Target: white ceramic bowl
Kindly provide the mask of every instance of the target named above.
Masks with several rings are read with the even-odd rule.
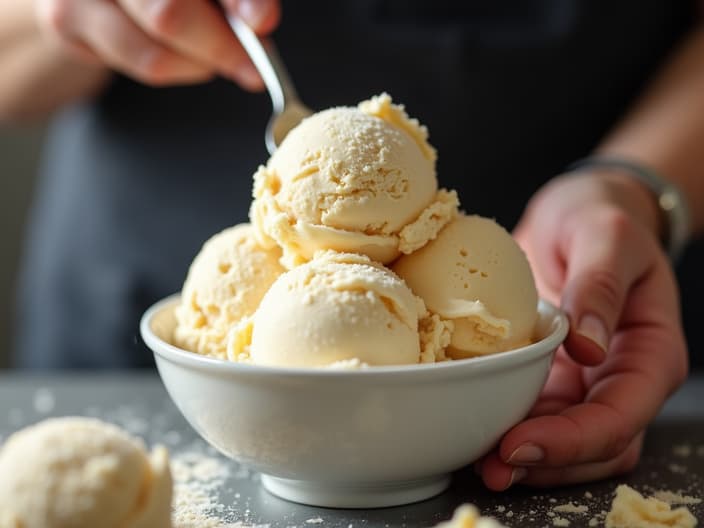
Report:
[[[262,482],[269,491],[287,500],[319,506],[360,508],[389,506],[419,501],[439,493],[449,485],[449,474],[485,454],[509,428],[522,419],[533,405],[547,377],[554,352],[567,334],[568,321],[562,312],[542,300],[539,307],[538,342],[522,348],[496,355],[442,363],[350,370],[265,367],[228,362],[188,352],[169,344],[176,324],[173,311],[179,297],[174,296],[157,303],[143,315],[140,332],[148,346],[154,351],[158,370],[171,397],[190,424],[208,442],[224,454],[262,473]]]

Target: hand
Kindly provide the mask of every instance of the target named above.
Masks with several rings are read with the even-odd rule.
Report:
[[[572,174],[555,179],[534,195],[514,235],[529,256],[541,296],[560,304],[570,318],[570,334],[558,352],[545,387],[528,418],[505,434],[496,450],[479,462],[477,468],[489,489],[502,490],[519,481],[528,485],[551,486],[601,479],[631,470],[639,460],[644,430],[670,395],[687,376],[687,351],[680,320],[678,291],[671,267],[652,230],[657,228],[652,197],[640,190],[624,188],[634,183],[590,174]],[[651,202],[636,203],[639,196]]]
[[[36,0],[39,23],[43,31],[77,56],[85,60],[103,64],[147,84],[156,86],[200,83],[219,75],[232,79],[244,88],[253,91],[263,88],[262,80],[231,30],[219,5],[212,0]],[[221,0],[224,9],[243,18],[259,34],[269,33],[277,26],[280,15],[279,0]]]

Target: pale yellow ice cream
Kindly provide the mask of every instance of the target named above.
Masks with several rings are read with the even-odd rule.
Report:
[[[453,516],[450,520],[436,524],[434,528],[508,528],[493,518],[481,516],[479,511],[473,504],[463,504],[456,509]]]
[[[423,302],[413,294],[406,284],[388,269],[362,255],[337,253],[329,251],[317,254],[314,259],[280,276],[265,296],[253,318],[250,353],[253,364],[294,367],[319,367],[335,365],[388,365],[411,364],[443,358],[443,350],[450,340],[447,326],[440,320],[427,317]]]
[[[238,328],[246,325],[247,318],[254,313],[267,290],[284,270],[279,261],[282,252],[276,247],[263,248],[257,241],[252,226],[248,224],[241,224],[224,230],[208,240],[194,260],[190,268],[182,290],[181,303],[176,309],[177,326],[174,335],[174,345],[197,353],[225,359],[228,339],[234,339]]]
[[[424,301],[431,312],[455,323],[448,355],[454,358],[462,358],[508,350],[530,343],[537,318],[538,297],[533,276],[525,255],[508,232],[491,219],[461,215],[441,231],[437,238],[416,252],[401,257],[392,268]]]
[[[611,509],[607,515],[605,522],[606,528],[694,528],[697,524],[697,520],[686,507],[672,508],[670,504],[653,497],[646,498],[629,486],[621,484],[617,487],[615,496],[613,500]]]
[[[280,245],[284,253],[283,263],[290,268],[309,260],[316,251],[329,249],[341,252],[363,253],[380,262],[388,263],[402,253],[409,253],[421,247],[436,236],[438,231],[456,215],[458,203],[456,193],[438,189],[435,171],[436,152],[427,141],[427,130],[405,113],[402,106],[393,105],[390,96],[383,94],[355,107],[343,107],[326,110],[309,117],[290,132],[266,165],[261,167],[255,175],[254,196],[250,217],[264,245]]]
[[[13,434],[0,450],[0,528],[170,528],[172,484],[167,451],[157,446],[149,457],[141,443],[114,426],[96,420],[83,418],[63,418],[48,420]]]

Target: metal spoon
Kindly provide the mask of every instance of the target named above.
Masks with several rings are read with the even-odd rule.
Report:
[[[228,16],[228,22],[247,52],[262,78],[266,86],[272,101],[273,111],[265,132],[265,141],[268,152],[272,155],[289,131],[293,128],[304,118],[314,112],[301,102],[285,67],[271,39],[260,39],[248,25],[239,18],[232,16]]]

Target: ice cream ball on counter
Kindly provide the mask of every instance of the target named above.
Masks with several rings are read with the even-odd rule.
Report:
[[[75,417],[49,419],[19,431],[10,436],[0,450],[0,528],[171,528],[172,481],[167,450],[156,446],[150,455],[142,443],[117,427],[95,419]]]

